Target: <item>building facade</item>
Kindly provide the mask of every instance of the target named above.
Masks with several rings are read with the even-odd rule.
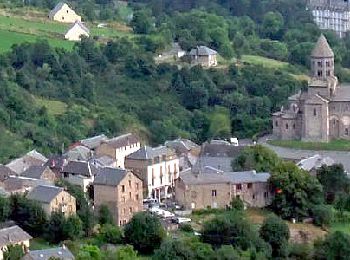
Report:
[[[113,216],[115,223],[120,226],[124,225],[129,222],[133,215],[135,213],[143,210],[143,195],[142,180],[140,179],[130,171],[122,169],[112,168],[107,167],[100,170],[94,181],[94,202],[95,210],[98,210],[102,205],[106,205],[109,209]]]
[[[276,138],[284,140],[288,140],[297,139],[295,140],[326,142],[333,139],[350,139],[350,86],[340,85],[337,78],[334,74],[334,55],[325,37],[321,35],[316,45],[311,54],[311,76],[307,88],[288,98],[288,105],[284,110],[283,106],[280,111],[273,114],[273,133]]]
[[[52,20],[64,23],[74,23],[77,21],[81,21],[81,16],[77,15],[74,10],[69,7],[66,3],[61,2],[57,4],[54,9],[51,10],[48,16],[50,20]]]
[[[350,6],[348,0],[309,0],[308,7],[311,11],[314,21],[318,26],[321,29],[334,31],[339,37],[345,37],[346,33],[350,30]]]
[[[255,171],[243,172],[223,172],[212,169],[198,171],[189,169],[181,173],[179,179],[176,181],[175,196],[176,201],[186,209],[192,209],[192,210],[208,208],[224,208],[229,206],[233,198],[240,198],[247,207],[264,207],[270,204],[273,197],[273,193],[268,183],[270,175],[269,173],[256,173]]]
[[[174,150],[171,149],[164,146],[154,147],[144,146],[136,152],[126,157],[125,163],[125,167],[131,170],[143,180],[144,190],[145,194],[149,197],[155,198],[159,200],[171,197],[174,190],[174,181],[178,178],[179,172],[179,159]]]
[[[62,188],[53,186],[39,185],[32,190],[27,194],[27,198],[39,202],[42,207],[48,216],[50,216],[52,212],[60,212],[67,217],[76,213],[76,199]]]
[[[216,51],[205,46],[199,46],[197,47],[192,49],[189,54],[191,61],[191,63],[195,64],[199,64],[203,66],[204,67],[208,67],[217,66],[217,53]]]
[[[96,155],[99,157],[105,155],[109,156],[116,160],[117,167],[125,169],[124,160],[125,162],[125,157],[135,152],[140,149],[141,144],[139,139],[136,135],[129,133],[111,139],[106,141],[103,141],[100,146],[96,148]]]
[[[89,37],[90,32],[88,28],[81,22],[80,21],[76,21],[67,31],[64,36],[66,40],[73,41],[81,41],[81,38],[84,37]]]

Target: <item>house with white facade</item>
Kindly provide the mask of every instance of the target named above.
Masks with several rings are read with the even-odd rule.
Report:
[[[321,29],[334,31],[340,38],[345,37],[346,33],[350,30],[350,4],[348,0],[308,0],[308,8],[311,11],[314,21],[318,26]]]
[[[81,38],[84,37],[89,37],[90,33],[89,29],[81,22],[80,21],[76,21],[68,30],[65,34],[64,38],[70,41],[81,41]]]
[[[137,151],[127,156],[125,160],[125,167],[131,170],[143,180],[144,191],[146,192],[148,197],[156,198],[159,200],[166,198],[171,197],[174,191],[174,183],[179,174],[179,159],[175,151],[165,146],[154,147],[144,146]]]
[[[50,20],[53,20],[58,22],[67,23],[74,23],[77,21],[81,21],[81,16],[77,15],[76,12],[65,3],[64,2],[60,2],[51,10],[48,16]]]
[[[141,144],[139,138],[135,135],[131,133],[128,133],[102,142],[95,150],[96,157],[108,156],[116,160],[116,166],[120,168],[125,168],[124,165],[125,157],[135,152],[140,149]]]

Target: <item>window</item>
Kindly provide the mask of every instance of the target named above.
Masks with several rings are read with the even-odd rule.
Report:
[[[252,183],[248,183],[247,186],[248,189],[251,189],[253,185]]]
[[[328,76],[330,76],[330,71],[328,69],[326,72],[327,77]]]
[[[129,187],[131,188],[132,187],[131,180],[129,180]]]
[[[68,13],[70,11],[67,10],[66,12]]]
[[[122,224],[122,221],[120,219],[119,223],[121,227]]]
[[[295,124],[293,124],[293,129],[295,129]]]
[[[323,71],[319,70],[318,69],[317,74],[320,78],[322,76],[322,72]]]
[[[126,201],[125,197],[122,197],[122,202],[125,203]]]
[[[155,177],[154,174],[154,170],[152,167],[152,186],[154,186]]]
[[[254,200],[256,197],[256,195],[254,193],[252,197]]]
[[[216,197],[217,195],[217,190],[212,190],[212,197]]]
[[[136,190],[140,189],[139,188],[139,183],[136,183]]]
[[[322,68],[322,62],[320,61],[318,62],[317,63],[318,67]]]
[[[140,195],[136,194],[135,199],[137,202],[139,200],[139,196]]]
[[[315,117],[317,114],[316,108],[314,108],[313,113]]]
[[[237,184],[236,187],[237,190],[242,190],[242,185],[241,184]]]
[[[132,207],[129,208],[129,213],[132,213],[133,211]]]
[[[326,61],[326,67],[330,67],[330,62],[328,61]]]
[[[268,198],[268,192],[264,192],[264,198]]]
[[[123,209],[123,214],[127,213],[126,212],[126,209],[124,207]]]
[[[290,128],[289,127],[288,122],[286,125],[286,129]]]
[[[275,126],[278,127],[278,121],[275,121]]]
[[[161,165],[160,167],[160,184],[164,183],[163,182],[163,169]]]
[[[129,197],[131,200],[132,196],[132,193],[130,191],[129,193]]]
[[[345,128],[345,135],[349,135],[349,131],[348,128]]]
[[[125,185],[123,185],[121,186],[122,192],[125,192]]]
[[[64,17],[62,15],[62,20],[64,20]]]

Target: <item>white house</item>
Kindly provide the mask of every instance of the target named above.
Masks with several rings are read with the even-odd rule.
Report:
[[[80,41],[82,36],[89,37],[90,32],[89,31],[89,30],[82,22],[78,21],[76,21],[68,30],[65,35],[64,38],[70,41]]]
[[[148,196],[160,200],[171,196],[174,190],[174,183],[179,175],[179,159],[174,150],[166,147],[167,146],[161,146],[153,148],[148,146],[145,146],[126,157],[125,163],[125,167],[131,170],[143,180],[144,184],[145,192],[147,192]]]
[[[51,10],[48,16],[50,20],[52,20],[64,23],[74,23],[77,21],[81,21],[81,16],[77,15],[74,10],[69,7],[66,3],[60,2]]]
[[[120,168],[124,168],[124,165],[125,157],[135,152],[140,149],[140,141],[139,139],[136,135],[129,133],[102,142],[100,146],[96,148],[96,156],[99,157],[104,156],[108,156],[116,160],[116,166]]]

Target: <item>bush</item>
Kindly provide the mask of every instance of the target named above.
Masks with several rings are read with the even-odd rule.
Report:
[[[245,209],[244,208],[244,204],[243,201],[239,198],[233,198],[230,204],[232,209],[241,210]]]
[[[292,259],[302,259],[307,260],[312,259],[312,247],[308,244],[291,244],[289,247],[289,258]]]
[[[121,243],[123,239],[123,235],[121,229],[120,231],[119,227],[109,224],[104,224],[100,229],[99,239],[104,243],[119,244]]]
[[[326,226],[330,225],[333,220],[334,216],[333,211],[331,206],[321,205],[317,205],[312,209],[312,213],[314,224],[320,226]]]
[[[179,227],[180,230],[186,232],[192,232],[194,231],[192,226],[190,225],[192,224],[185,223],[184,224],[180,224]]]

